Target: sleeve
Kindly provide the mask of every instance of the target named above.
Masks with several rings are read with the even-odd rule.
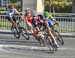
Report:
[[[53,20],[56,20],[54,18],[50,13],[49,17]]]
[[[9,13],[9,17],[12,18],[12,13]]]
[[[8,9],[7,14],[7,16],[11,18],[12,18],[12,14]]]

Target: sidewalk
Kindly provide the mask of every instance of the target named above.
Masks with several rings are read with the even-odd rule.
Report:
[[[64,37],[75,37],[75,32],[68,32],[66,33],[59,33]],[[12,30],[0,30],[0,34],[14,34],[10,31]],[[31,34],[30,32],[29,34]]]

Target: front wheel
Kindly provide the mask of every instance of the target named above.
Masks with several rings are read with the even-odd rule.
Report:
[[[53,44],[55,43],[53,43],[51,38],[48,34],[48,33],[45,34],[46,38],[46,42],[49,49],[52,53],[53,53],[59,49],[56,48],[58,47]]]
[[[18,28],[14,27],[15,28],[11,28],[11,30],[15,38],[16,37],[18,40],[20,37],[20,33]]]
[[[64,45],[64,41],[62,37],[59,32],[55,30],[55,34],[57,42],[59,45]]]
[[[21,29],[22,31],[22,36],[27,40],[29,40],[29,35],[26,29],[22,27]]]

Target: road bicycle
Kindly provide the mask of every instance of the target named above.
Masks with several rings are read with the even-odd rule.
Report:
[[[64,45],[64,41],[60,33],[58,32],[60,31],[58,31],[53,27],[58,24],[54,24],[51,28],[52,28],[52,32],[53,34],[56,38],[58,44],[60,45]]]
[[[29,40],[29,35],[27,30],[25,29],[27,28],[21,27],[20,22],[24,21],[22,20],[17,20],[16,22],[16,26],[15,27],[11,27],[11,30],[15,38],[16,37],[18,39],[22,36],[27,40]]]
[[[58,25],[57,24],[53,24],[53,26],[49,28],[51,28],[51,31],[56,38],[57,41],[59,45],[64,45],[64,41],[59,31],[54,28],[56,26],[54,25]],[[38,26],[41,31],[44,31],[45,29],[44,24],[40,24],[42,25],[38,24],[40,25]],[[45,31],[45,33],[46,33],[46,32]]]
[[[42,29],[43,33],[44,32],[46,39],[47,42],[46,42],[49,48],[51,49],[52,48],[51,52],[52,51],[53,52],[57,50],[57,46],[53,44],[51,39],[49,35],[48,36],[48,31],[47,33],[45,26],[44,28],[44,24],[42,24],[42,26],[41,24],[39,28]],[[58,31],[54,29],[54,26],[57,24],[55,24],[51,27],[49,28],[52,28],[51,31],[54,36],[55,36],[56,40],[59,45],[64,45],[64,41],[61,35]]]

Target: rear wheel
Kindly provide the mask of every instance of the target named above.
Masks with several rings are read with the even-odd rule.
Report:
[[[20,37],[20,33],[18,28],[15,27],[10,29],[12,30],[14,37],[16,37],[18,40]]]

